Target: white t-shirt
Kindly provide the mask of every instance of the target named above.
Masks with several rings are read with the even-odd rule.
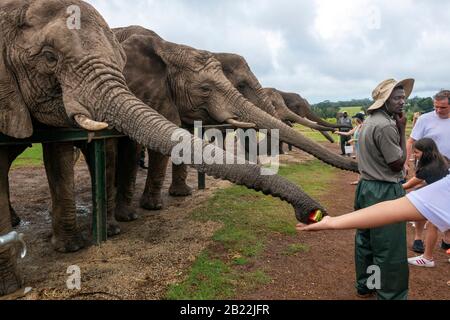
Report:
[[[448,176],[435,183],[408,194],[407,197],[421,214],[441,231],[444,232],[450,229],[450,174]]]
[[[422,115],[418,120],[411,134],[411,138],[417,141],[423,138],[430,138],[435,141],[441,154],[445,156],[450,159],[450,119],[441,119],[434,111],[429,113]]]

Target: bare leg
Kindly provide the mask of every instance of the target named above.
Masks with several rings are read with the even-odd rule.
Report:
[[[421,240],[423,241],[424,237],[423,239],[424,228],[426,221],[416,221],[415,224],[415,240]]]
[[[43,144],[44,161],[52,199],[52,221],[53,231],[52,244],[55,250],[61,252],[74,252],[84,247],[85,244],[81,234],[78,229],[76,218],[76,210],[74,190],[74,154],[73,143],[50,143],[48,144]]]
[[[187,170],[187,166],[183,164],[181,165],[176,165],[172,164],[172,183],[169,189],[169,193],[171,196],[180,197],[188,196],[192,194],[192,188],[187,185],[186,182],[187,177],[188,173]]]
[[[161,195],[161,191],[163,184],[169,159],[170,158],[159,153],[149,150],[149,166],[145,189],[143,194],[140,200],[140,206],[145,209],[150,210],[161,210],[163,206]]]
[[[117,192],[116,202],[115,217],[118,221],[129,222],[137,219],[138,215],[132,205],[133,196],[135,188],[137,169],[137,163],[141,148],[137,144],[137,143],[127,138],[120,138],[118,146],[118,167],[116,168]]]
[[[438,238],[438,229],[433,224],[429,223],[428,224],[425,240],[425,247],[424,258],[429,260],[433,260],[433,252],[437,242]]]

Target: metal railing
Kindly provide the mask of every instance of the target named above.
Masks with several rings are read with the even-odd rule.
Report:
[[[22,139],[16,139],[0,134],[0,147],[5,146],[24,145],[39,143],[77,142],[82,141],[88,142],[88,151],[92,162],[91,171],[93,208],[92,217],[92,230],[94,242],[98,244],[107,240],[107,217],[106,172],[105,147],[105,139],[125,137],[115,130],[105,130],[97,132],[88,132],[83,130],[71,129],[53,129],[35,130],[34,134],[30,138]]]

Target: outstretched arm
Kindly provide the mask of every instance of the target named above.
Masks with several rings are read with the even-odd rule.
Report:
[[[342,132],[338,131],[334,132],[336,134],[342,136],[351,136],[355,133],[356,129],[357,128],[353,128],[351,131],[347,132]]]
[[[406,190],[412,189],[416,187],[422,187],[426,185],[426,182],[423,180],[416,178],[418,177],[413,177],[413,178],[409,180],[409,181],[404,184],[403,183],[403,188]]]
[[[374,228],[403,221],[420,221],[425,219],[407,198],[405,197],[399,199],[385,202],[351,213],[337,217],[325,217],[321,222],[307,226],[303,224],[297,224],[297,231],[313,231],[330,230],[355,229],[363,229]]]

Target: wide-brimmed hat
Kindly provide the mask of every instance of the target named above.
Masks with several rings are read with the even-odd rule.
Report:
[[[397,81],[394,79],[389,79],[380,83],[375,89],[372,94],[372,98],[376,101],[367,109],[370,111],[376,110],[382,107],[386,102],[389,98],[396,87],[402,86],[404,88],[406,95],[406,99],[410,96],[413,90],[415,81],[414,79],[406,79],[401,81]]]

